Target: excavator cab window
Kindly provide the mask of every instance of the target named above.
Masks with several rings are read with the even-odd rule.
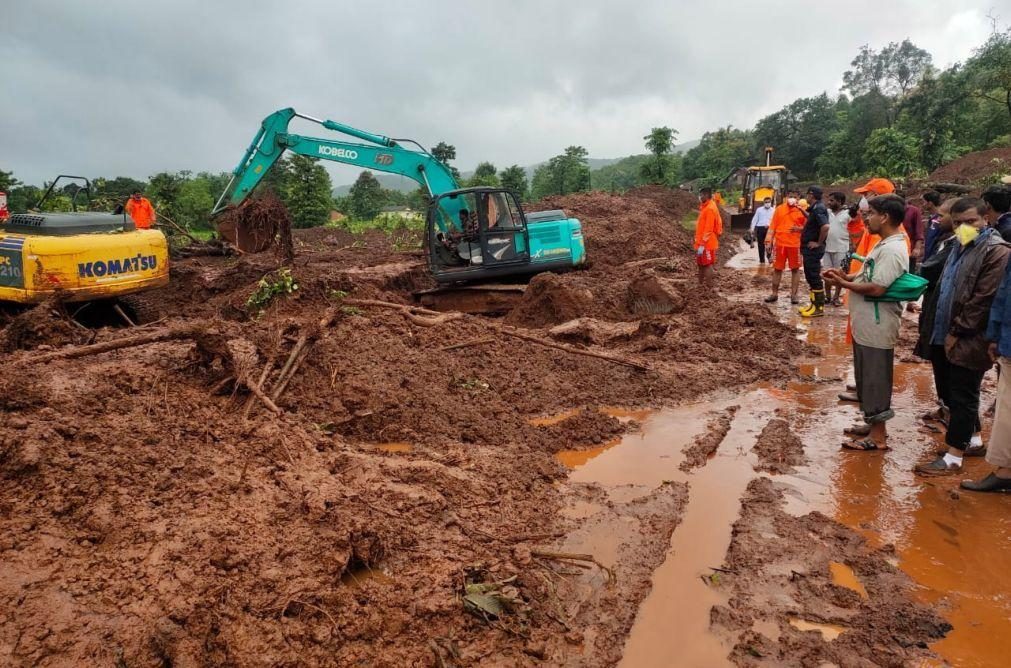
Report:
[[[433,270],[437,272],[471,273],[497,265],[529,262],[527,232],[522,211],[511,192],[488,189],[477,189],[468,191],[447,193],[435,199],[429,208],[428,241]]]

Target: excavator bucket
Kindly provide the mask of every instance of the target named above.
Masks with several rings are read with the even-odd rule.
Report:
[[[731,222],[730,227],[732,231],[745,231],[749,229],[753,215],[752,213],[736,213],[731,215]]]

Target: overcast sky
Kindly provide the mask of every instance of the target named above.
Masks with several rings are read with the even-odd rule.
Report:
[[[592,157],[616,157],[643,152],[642,137],[652,126],[675,126],[683,142],[723,124],[746,127],[798,97],[837,91],[844,71],[862,43],[876,48],[907,37],[932,53],[937,67],[964,60],[990,33],[989,13],[1011,24],[1011,0],[853,0],[846,2],[677,0],[599,1],[338,1],[174,0],[170,2],[12,0],[4,5],[0,43],[0,167],[33,184],[61,173],[145,178],[162,170],[227,171],[233,168],[265,115],[284,106],[386,135],[414,138],[429,148],[442,139],[456,146],[462,171],[485,159],[500,167],[538,162],[573,144],[585,145]],[[331,168],[336,186],[354,180],[357,169]],[[327,134],[324,129],[292,125],[297,132]]]

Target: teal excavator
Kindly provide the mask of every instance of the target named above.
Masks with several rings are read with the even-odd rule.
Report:
[[[405,176],[414,180],[429,194],[430,202],[426,216],[425,246],[429,270],[439,284],[471,282],[577,267],[585,262],[585,246],[580,222],[559,210],[525,214],[516,194],[503,188],[489,187],[460,188],[448,167],[413,140],[392,138],[367,132],[330,120],[317,119],[286,108],[273,113],[265,119],[214,208],[212,217],[245,201],[285,151],[307,156]],[[326,129],[356,138],[364,143],[310,137],[289,133],[288,126],[295,117],[316,123]],[[406,148],[403,144],[413,144],[417,149]]]

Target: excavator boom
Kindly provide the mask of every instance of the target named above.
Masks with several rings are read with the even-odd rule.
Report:
[[[287,108],[275,112],[264,119],[261,126],[237,167],[233,171],[231,180],[212,211],[213,216],[232,206],[237,206],[247,199],[286,150],[297,154],[405,176],[418,182],[432,197],[459,187],[447,166],[422,149],[417,151],[407,149],[391,138],[362,131],[334,121],[318,119],[299,114],[293,109]],[[316,123],[328,130],[341,133],[369,143],[359,143],[291,134],[287,131],[291,120],[297,117]]]

